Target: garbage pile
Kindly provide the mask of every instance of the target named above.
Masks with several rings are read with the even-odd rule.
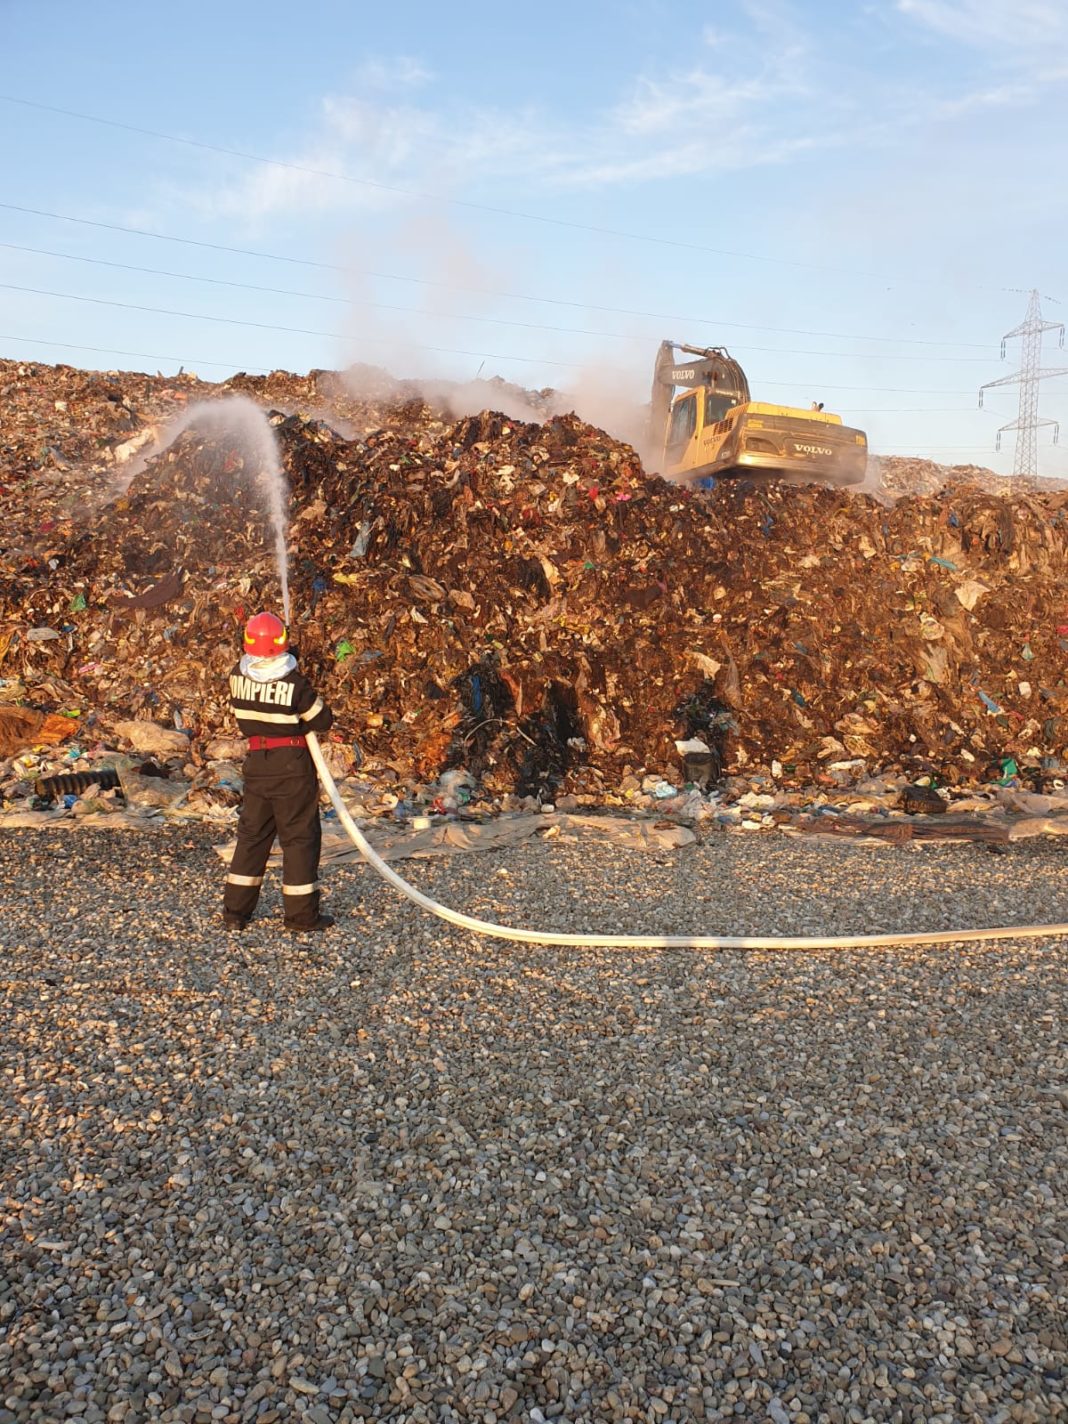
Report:
[[[999,496],[1016,497],[1053,489],[1064,490],[1065,482],[1046,478],[1038,479],[999,475],[987,468],[973,465],[945,466],[929,460],[898,456],[873,456],[869,463],[869,484],[880,498],[890,502],[906,495],[937,495],[944,489],[961,484],[969,484]]]
[[[1036,783],[1065,771],[1068,729],[1065,490],[1032,490],[1007,497],[969,475],[887,505],[867,496],[811,486],[723,482],[697,493],[646,475],[632,448],[566,414],[532,424],[490,411],[456,420],[409,386],[359,398],[332,372],[240,378],[210,389],[194,378],[98,377],[38,366],[24,379],[8,367],[0,379],[3,436],[0,481],[20,515],[20,536],[0,549],[0,701],[72,720],[75,746],[130,745],[129,726],[153,724],[177,742],[155,754],[192,784],[212,758],[230,768],[240,759],[224,697],[244,618],[261,605],[279,606],[270,534],[254,493],[247,449],[223,431],[192,426],[147,461],[121,493],[114,481],[115,449],[140,433],[157,442],[168,408],[238,391],[268,408],[291,491],[289,538],[294,637],[305,669],[338,711],[331,751],[335,766],[407,791],[448,774],[468,794],[606,799],[623,791],[713,787],[724,774],[783,787],[858,782],[878,772],[953,786],[984,781],[1011,760]],[[56,475],[80,482],[96,479],[97,498],[80,518],[69,505],[56,515]],[[67,471],[32,445],[32,411]],[[126,412],[104,420],[89,399]]]
[[[155,378],[133,373],[90,373],[70,367],[0,361],[0,499],[4,515],[0,527],[0,579],[11,565],[36,555],[44,564],[53,554],[53,545],[61,545],[71,535],[72,521],[107,498],[110,480],[107,472],[151,438],[152,421],[165,425],[198,390],[208,390],[195,377]]]

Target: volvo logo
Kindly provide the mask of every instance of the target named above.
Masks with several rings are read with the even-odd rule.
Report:
[[[795,441],[795,448],[798,453],[817,455],[829,456],[833,455],[833,448],[799,443]]]

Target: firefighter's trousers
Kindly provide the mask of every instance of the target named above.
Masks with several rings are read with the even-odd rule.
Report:
[[[237,844],[227,877],[223,906],[228,922],[247,922],[255,910],[272,846],[277,834],[283,853],[283,892],[285,925],[293,929],[315,925],[319,912],[318,874],[321,846],[317,776],[309,751],[300,747],[280,747],[248,753],[243,767],[244,797],[238,825]]]

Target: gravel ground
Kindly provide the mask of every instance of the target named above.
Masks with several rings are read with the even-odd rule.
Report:
[[[716,955],[546,951],[480,942],[425,918],[356,864],[326,870],[339,928],[326,938],[284,936],[275,889],[244,936],[225,937],[217,921],[222,872],[207,832],[8,834],[0,839],[2,998],[0,1037],[0,1421],[305,1421],[704,1420],[1043,1420],[1065,1417],[1066,1171],[1065,942],[1056,939],[908,952]],[[695,852],[653,858],[557,843],[406,868],[415,883],[452,903],[549,927],[806,932],[1068,920],[1065,847],[1031,842],[1000,856],[972,846],[879,849],[723,834]]]

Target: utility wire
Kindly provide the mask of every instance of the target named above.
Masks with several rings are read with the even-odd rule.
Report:
[[[421,319],[456,320],[521,329],[647,343],[653,339],[641,334],[526,322],[455,312],[424,311],[409,306],[267,286],[131,264],[20,244],[0,241],[0,248],[113,269],[272,295],[279,295],[349,307],[364,307],[413,315]],[[989,365],[989,357],[920,356],[913,354],[870,352],[855,353],[747,345],[739,345],[734,350],[775,354],[795,354],[853,360],[899,360],[950,363],[966,362]]]
[[[205,322],[345,341],[352,341],[352,334],[308,329],[125,302],[10,283],[0,283],[0,290],[8,290],[107,307],[164,315]],[[534,365],[546,365],[582,370],[585,363],[561,361],[556,359],[477,351],[411,342],[411,348],[444,354],[456,354],[484,359],[511,361]],[[844,385],[835,383],[819,382],[821,389],[904,394],[965,396],[973,393],[967,390]],[[797,389],[798,381],[768,381],[761,384],[770,387]],[[368,344],[381,345],[386,344],[379,341]]]
[[[871,452],[877,456],[896,456],[904,458],[924,458],[927,454],[952,452],[965,453],[983,453],[992,454],[996,453],[990,445],[971,447],[952,445],[939,447],[926,447],[922,450],[878,450]]]
[[[87,351],[95,353],[137,357],[142,359],[177,362],[181,365],[231,366],[235,363],[224,363],[131,351],[13,336],[0,333],[0,341],[6,341],[46,346],[67,350]],[[953,451],[960,453],[991,453],[989,446],[973,447],[948,446],[944,447],[926,447],[925,451],[874,450],[870,453],[875,457],[895,456],[903,458],[924,458],[926,454]],[[234,367],[234,369],[269,374],[269,368],[250,366]],[[864,413],[859,411],[847,412],[840,413]]]
[[[29,338],[0,333],[0,340],[22,344],[37,345],[75,351],[88,351],[93,353],[135,357],[148,360],[173,362],[183,367],[210,366],[239,371],[269,374],[271,369],[237,362],[222,362],[192,357],[143,352],[56,341],[40,338]],[[840,407],[838,413],[844,415],[907,413],[939,414],[943,413],[966,414],[980,414],[993,417],[1000,415],[988,407],[978,410],[968,407],[937,408],[921,407],[895,408],[856,408]]]
[[[869,408],[838,408],[838,414],[871,415],[906,413],[941,414],[947,413],[962,414],[990,414],[999,418],[1001,414],[984,405],[982,408],[972,407],[956,407],[944,408],[920,407],[891,408],[887,407]]]
[[[883,274],[853,271],[840,267],[761,255],[738,250],[717,248],[680,239],[633,232],[414,190],[403,186],[274,158],[244,150],[193,139],[16,96],[0,93],[0,99],[11,104],[243,160],[422,201],[604,236],[760,263],[813,271],[833,272],[837,275],[897,284],[944,287],[946,283],[930,279],[888,277]],[[1021,290],[998,285],[977,289],[1004,291]]]
[[[241,366],[236,363],[213,361],[202,358],[184,357],[118,349],[32,338],[0,334],[0,342],[4,341],[32,345],[37,345],[72,351],[86,351],[98,354],[117,355],[155,361],[175,362],[180,366],[210,366],[246,372],[252,371],[264,374],[270,374],[270,368],[251,366]]]
[[[538,323],[532,323],[457,313],[426,312],[409,306],[261,285],[142,266],[0,241],[0,248],[84,263],[114,269],[267,294],[294,297],[348,307],[358,306],[415,315],[421,318],[432,317],[514,327],[523,329],[628,340],[646,340],[630,334]],[[986,358],[962,358],[988,364]],[[939,357],[929,359],[950,360],[956,359]]]
[[[989,353],[993,346],[988,342],[953,342],[906,338],[894,338],[808,329],[786,328],[617,307],[587,302],[447,283],[400,274],[365,269],[359,274],[379,280],[388,280],[500,298],[633,317],[642,317],[691,326],[702,326],[877,343],[976,349]],[[262,249],[248,249],[14,204],[0,202],[0,209],[89,227],[235,255],[250,257],[354,276],[354,270],[343,265],[275,253]]]
[[[152,314],[159,314],[199,321],[345,341],[352,341],[352,333],[341,333],[294,327],[171,309],[6,283],[0,283],[0,290],[9,290],[67,300]],[[582,363],[561,361],[548,358],[522,356],[411,343],[413,349],[448,354],[456,354],[484,359],[512,361],[537,365],[549,365],[582,369]]]

